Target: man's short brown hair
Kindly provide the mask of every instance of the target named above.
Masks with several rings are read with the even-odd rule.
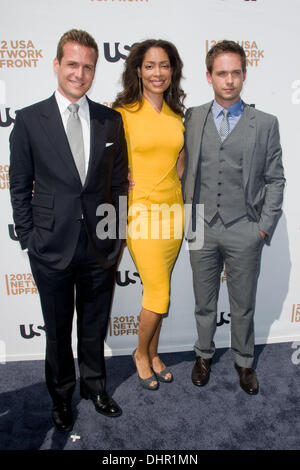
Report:
[[[242,71],[245,72],[246,70],[246,55],[244,50],[237,42],[226,40],[216,43],[208,52],[206,58],[206,65],[207,69],[210,74],[212,73],[213,65],[215,58],[219,55],[225,53],[235,53],[240,55],[241,59],[242,67]]]
[[[74,42],[86,47],[89,47],[95,50],[96,58],[95,65],[97,62],[99,52],[97,44],[93,37],[87,32],[82,30],[72,29],[63,34],[59,41],[57,48],[57,54],[56,56],[59,63],[60,63],[63,56],[63,49],[64,45],[68,42]]]

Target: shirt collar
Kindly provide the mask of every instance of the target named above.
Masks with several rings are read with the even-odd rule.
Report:
[[[242,114],[244,108],[243,103],[241,99],[239,99],[239,100],[227,108],[230,114],[236,116],[238,116]],[[219,104],[215,99],[212,106],[212,109],[213,117],[216,118],[221,114],[224,108],[224,107]]]
[[[59,92],[59,90],[56,90],[55,95],[58,105],[59,108],[61,113],[65,113],[66,112],[68,107],[71,103],[70,101]],[[89,108],[87,100],[86,95],[82,97],[77,101],[76,102],[79,106],[79,114],[89,115]]]

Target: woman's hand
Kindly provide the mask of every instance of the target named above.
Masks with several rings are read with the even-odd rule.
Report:
[[[134,180],[131,177],[131,173],[129,168],[128,171],[128,178],[127,176],[129,184],[128,191],[131,191],[133,188],[135,184]]]
[[[177,172],[179,179],[180,181],[181,179],[184,171],[185,161],[185,152],[184,148],[183,148],[180,153],[177,162]]]

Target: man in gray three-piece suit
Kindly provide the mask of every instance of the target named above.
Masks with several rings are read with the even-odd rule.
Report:
[[[220,283],[220,274],[225,264],[231,316],[231,346],[242,389],[250,394],[256,394],[259,388],[256,374],[252,367],[254,358],[254,326],[253,322],[257,283],[260,267],[261,254],[264,243],[270,244],[273,233],[280,216],[285,182],[281,157],[282,155],[277,118],[257,110],[241,101],[240,94],[246,75],[246,58],[244,50],[234,41],[221,41],[208,52],[206,59],[208,81],[213,87],[215,98],[212,102],[187,110],[185,124],[186,131],[185,138],[186,163],[183,178],[183,191],[186,204],[193,204],[191,223],[195,224],[198,204],[204,204],[204,243],[202,249],[194,249],[190,241],[190,253],[196,306],[195,310],[198,338],[195,345],[196,361],[192,373],[192,382],[199,387],[205,385],[209,380],[211,361],[215,351],[214,336],[216,329],[217,305]]]

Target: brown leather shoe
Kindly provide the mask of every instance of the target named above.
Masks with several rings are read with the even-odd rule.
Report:
[[[192,381],[194,385],[198,386],[202,386],[206,385],[209,380],[210,374],[210,369],[211,359],[206,359],[199,356],[197,358],[192,371]]]
[[[239,375],[241,388],[247,393],[251,395],[254,395],[258,393],[259,389],[259,384],[256,375],[255,371],[251,368],[246,368],[238,366],[235,362],[235,368],[237,371]]]

